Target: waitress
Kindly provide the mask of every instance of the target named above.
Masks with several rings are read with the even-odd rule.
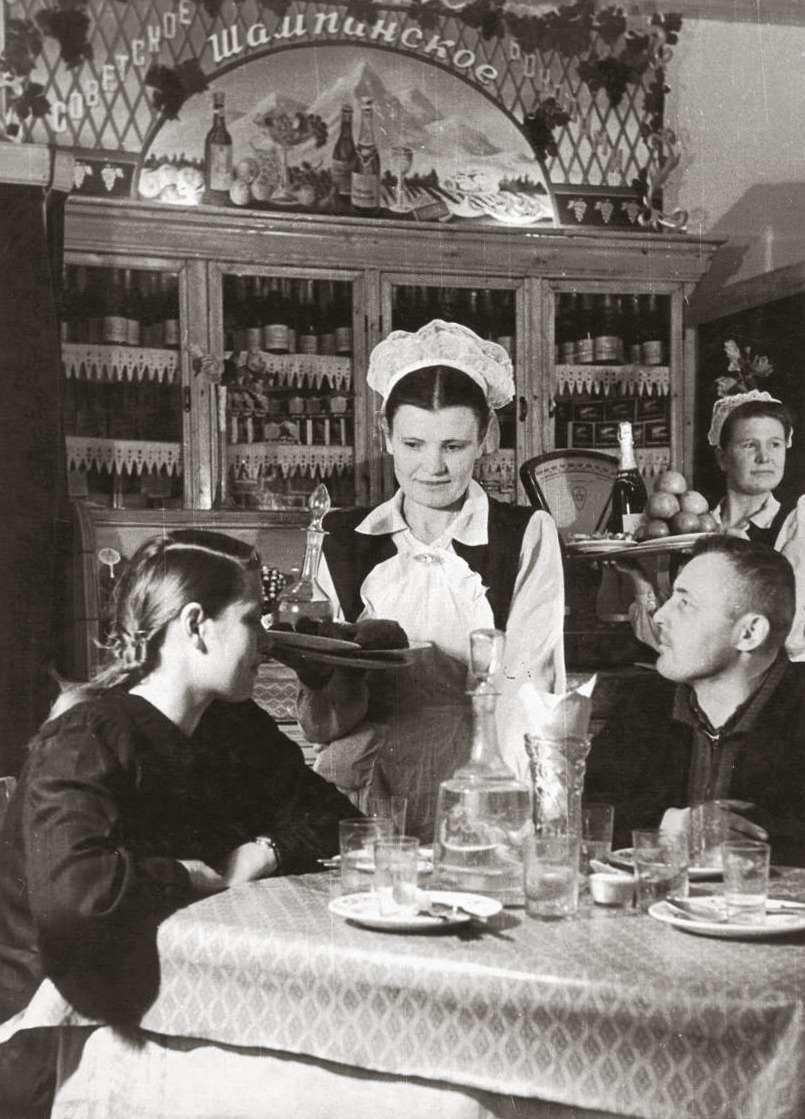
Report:
[[[403,628],[411,645],[426,644],[410,667],[388,671],[336,670],[318,687],[301,686],[298,717],[308,739],[321,745],[315,767],[362,808],[371,793],[408,796],[407,830],[428,842],[432,838],[438,785],[468,759],[471,741],[471,714],[467,694],[469,635],[474,629],[496,627],[506,631],[506,659],[500,683],[499,734],[504,758],[522,772],[526,763],[517,691],[527,680],[543,691],[565,688],[562,637],[565,593],[557,532],[550,515],[490,500],[472,476],[479,457],[498,448],[498,429],[493,410],[509,402],[515,393],[512,366],[506,350],[459,324],[434,320],[414,333],[395,331],[371,352],[367,381],[381,398],[380,418],[386,450],[392,457],[399,488],[394,497],[375,508],[332,512],[323,523],[328,533],[318,581],[332,600],[336,619],[391,618]]]
[[[785,647],[790,660],[805,660],[805,497],[801,497],[794,509],[784,509],[773,493],[782,480],[787,452],[792,440],[793,423],[786,407],[766,391],[751,390],[721,397],[714,404],[708,442],[714,447],[717,464],[725,475],[726,495],[711,512],[721,531],[769,545],[784,554],[794,569],[796,581],[796,615]],[[640,640],[656,648],[658,638],[651,618],[659,604],[651,583],[637,571],[630,569],[636,588],[636,600],[630,609],[634,632]]]

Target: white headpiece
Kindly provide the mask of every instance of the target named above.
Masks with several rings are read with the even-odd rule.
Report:
[[[514,395],[514,379],[512,363],[505,349],[496,343],[482,339],[470,329],[460,324],[435,319],[415,332],[393,331],[371,351],[366,382],[386,401],[394,385],[411,371],[433,365],[443,365],[463,371],[481,388],[491,409],[497,409],[511,401]]]
[[[729,414],[737,407],[744,404],[755,402],[782,403],[778,398],[773,397],[770,393],[753,389],[749,391],[728,395],[718,398],[713,405],[711,424],[708,434],[708,443],[714,447],[719,445],[722,427]]]

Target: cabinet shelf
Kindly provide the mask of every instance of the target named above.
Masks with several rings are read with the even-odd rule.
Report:
[[[237,475],[244,476],[250,480],[257,480],[265,470],[273,468],[281,471],[283,478],[295,473],[312,477],[317,472],[323,477],[342,474],[353,467],[354,455],[352,446],[334,446],[300,445],[264,442],[256,442],[248,444],[229,444],[228,449],[228,462]]]
[[[331,389],[350,390],[352,381],[352,361],[351,357],[313,354],[278,354],[265,351],[241,351],[227,354],[227,358],[233,358],[237,367],[243,367],[251,360],[250,372],[261,377],[273,377],[277,388],[300,389],[307,387],[320,392],[326,380]],[[259,358],[263,368],[254,368],[254,358]]]
[[[182,468],[182,443],[173,442],[66,436],[68,470],[89,470],[93,468],[110,473],[133,475],[151,474],[163,471],[169,475],[179,476]]]
[[[670,392],[670,370],[669,366],[625,365],[557,364],[555,370],[558,393],[583,392],[608,395],[613,388],[619,388],[624,392],[642,395],[651,394],[667,396]]]
[[[179,352],[174,349],[154,348],[105,344],[68,342],[62,344],[62,358],[66,377],[84,380],[141,382],[145,380],[173,383],[176,379],[179,368]]]

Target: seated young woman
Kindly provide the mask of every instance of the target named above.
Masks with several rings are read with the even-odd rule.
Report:
[[[319,870],[318,859],[338,851],[338,821],[357,814],[351,802],[307,766],[301,751],[250,698],[256,677],[262,600],[259,555],[250,547],[220,533],[179,530],[141,546],[119,580],[112,606],[110,637],[111,663],[90,682],[63,695],[32,742],[0,834],[0,1021],[22,1009],[46,975],[79,1012],[117,1024],[137,1021],[157,992],[159,979],[155,939],[157,923],[181,906],[227,887],[282,873]],[[20,1033],[0,1048],[0,1115],[46,1115],[53,1077],[53,1040]]]
[[[564,590],[558,535],[550,515],[490,500],[472,476],[480,455],[497,448],[495,410],[512,399],[515,384],[507,351],[461,325],[435,320],[413,333],[397,330],[371,353],[367,380],[380,397],[383,436],[399,487],[394,497],[375,508],[335,511],[325,518],[324,558],[318,580],[330,597],[337,619],[385,618],[399,623],[411,644],[427,644],[411,667],[365,673],[340,669],[317,680],[304,673],[299,705],[299,720],[308,738],[321,746],[315,767],[363,807],[370,793],[408,797],[407,830],[429,843],[432,837],[439,784],[468,759],[471,742],[471,710],[466,692],[471,631],[494,626],[506,632],[506,656],[500,681],[499,734],[505,759],[516,769],[526,771],[523,725],[517,720],[517,690],[528,680],[544,691],[564,688],[563,646]]]

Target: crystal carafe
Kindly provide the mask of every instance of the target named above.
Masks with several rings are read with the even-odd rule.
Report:
[[[438,794],[434,843],[434,863],[436,882],[440,888],[479,893],[497,898],[505,904],[514,905],[523,903],[523,842],[533,830],[530,788],[507,767],[499,751],[496,730],[496,707],[499,694],[494,679],[502,667],[505,636],[500,630],[475,630],[470,636],[470,669],[475,682],[470,692],[473,716],[472,748],[470,760],[451,777],[441,783]]]
[[[330,497],[325,485],[321,482],[310,496],[309,505],[312,516],[306,532],[306,546],[302,570],[299,579],[283,590],[279,596],[274,614],[274,623],[289,625],[295,629],[301,617],[318,621],[331,619],[333,615],[332,604],[318,582],[318,576],[323,542],[326,532],[322,527],[322,520],[330,508]]]

